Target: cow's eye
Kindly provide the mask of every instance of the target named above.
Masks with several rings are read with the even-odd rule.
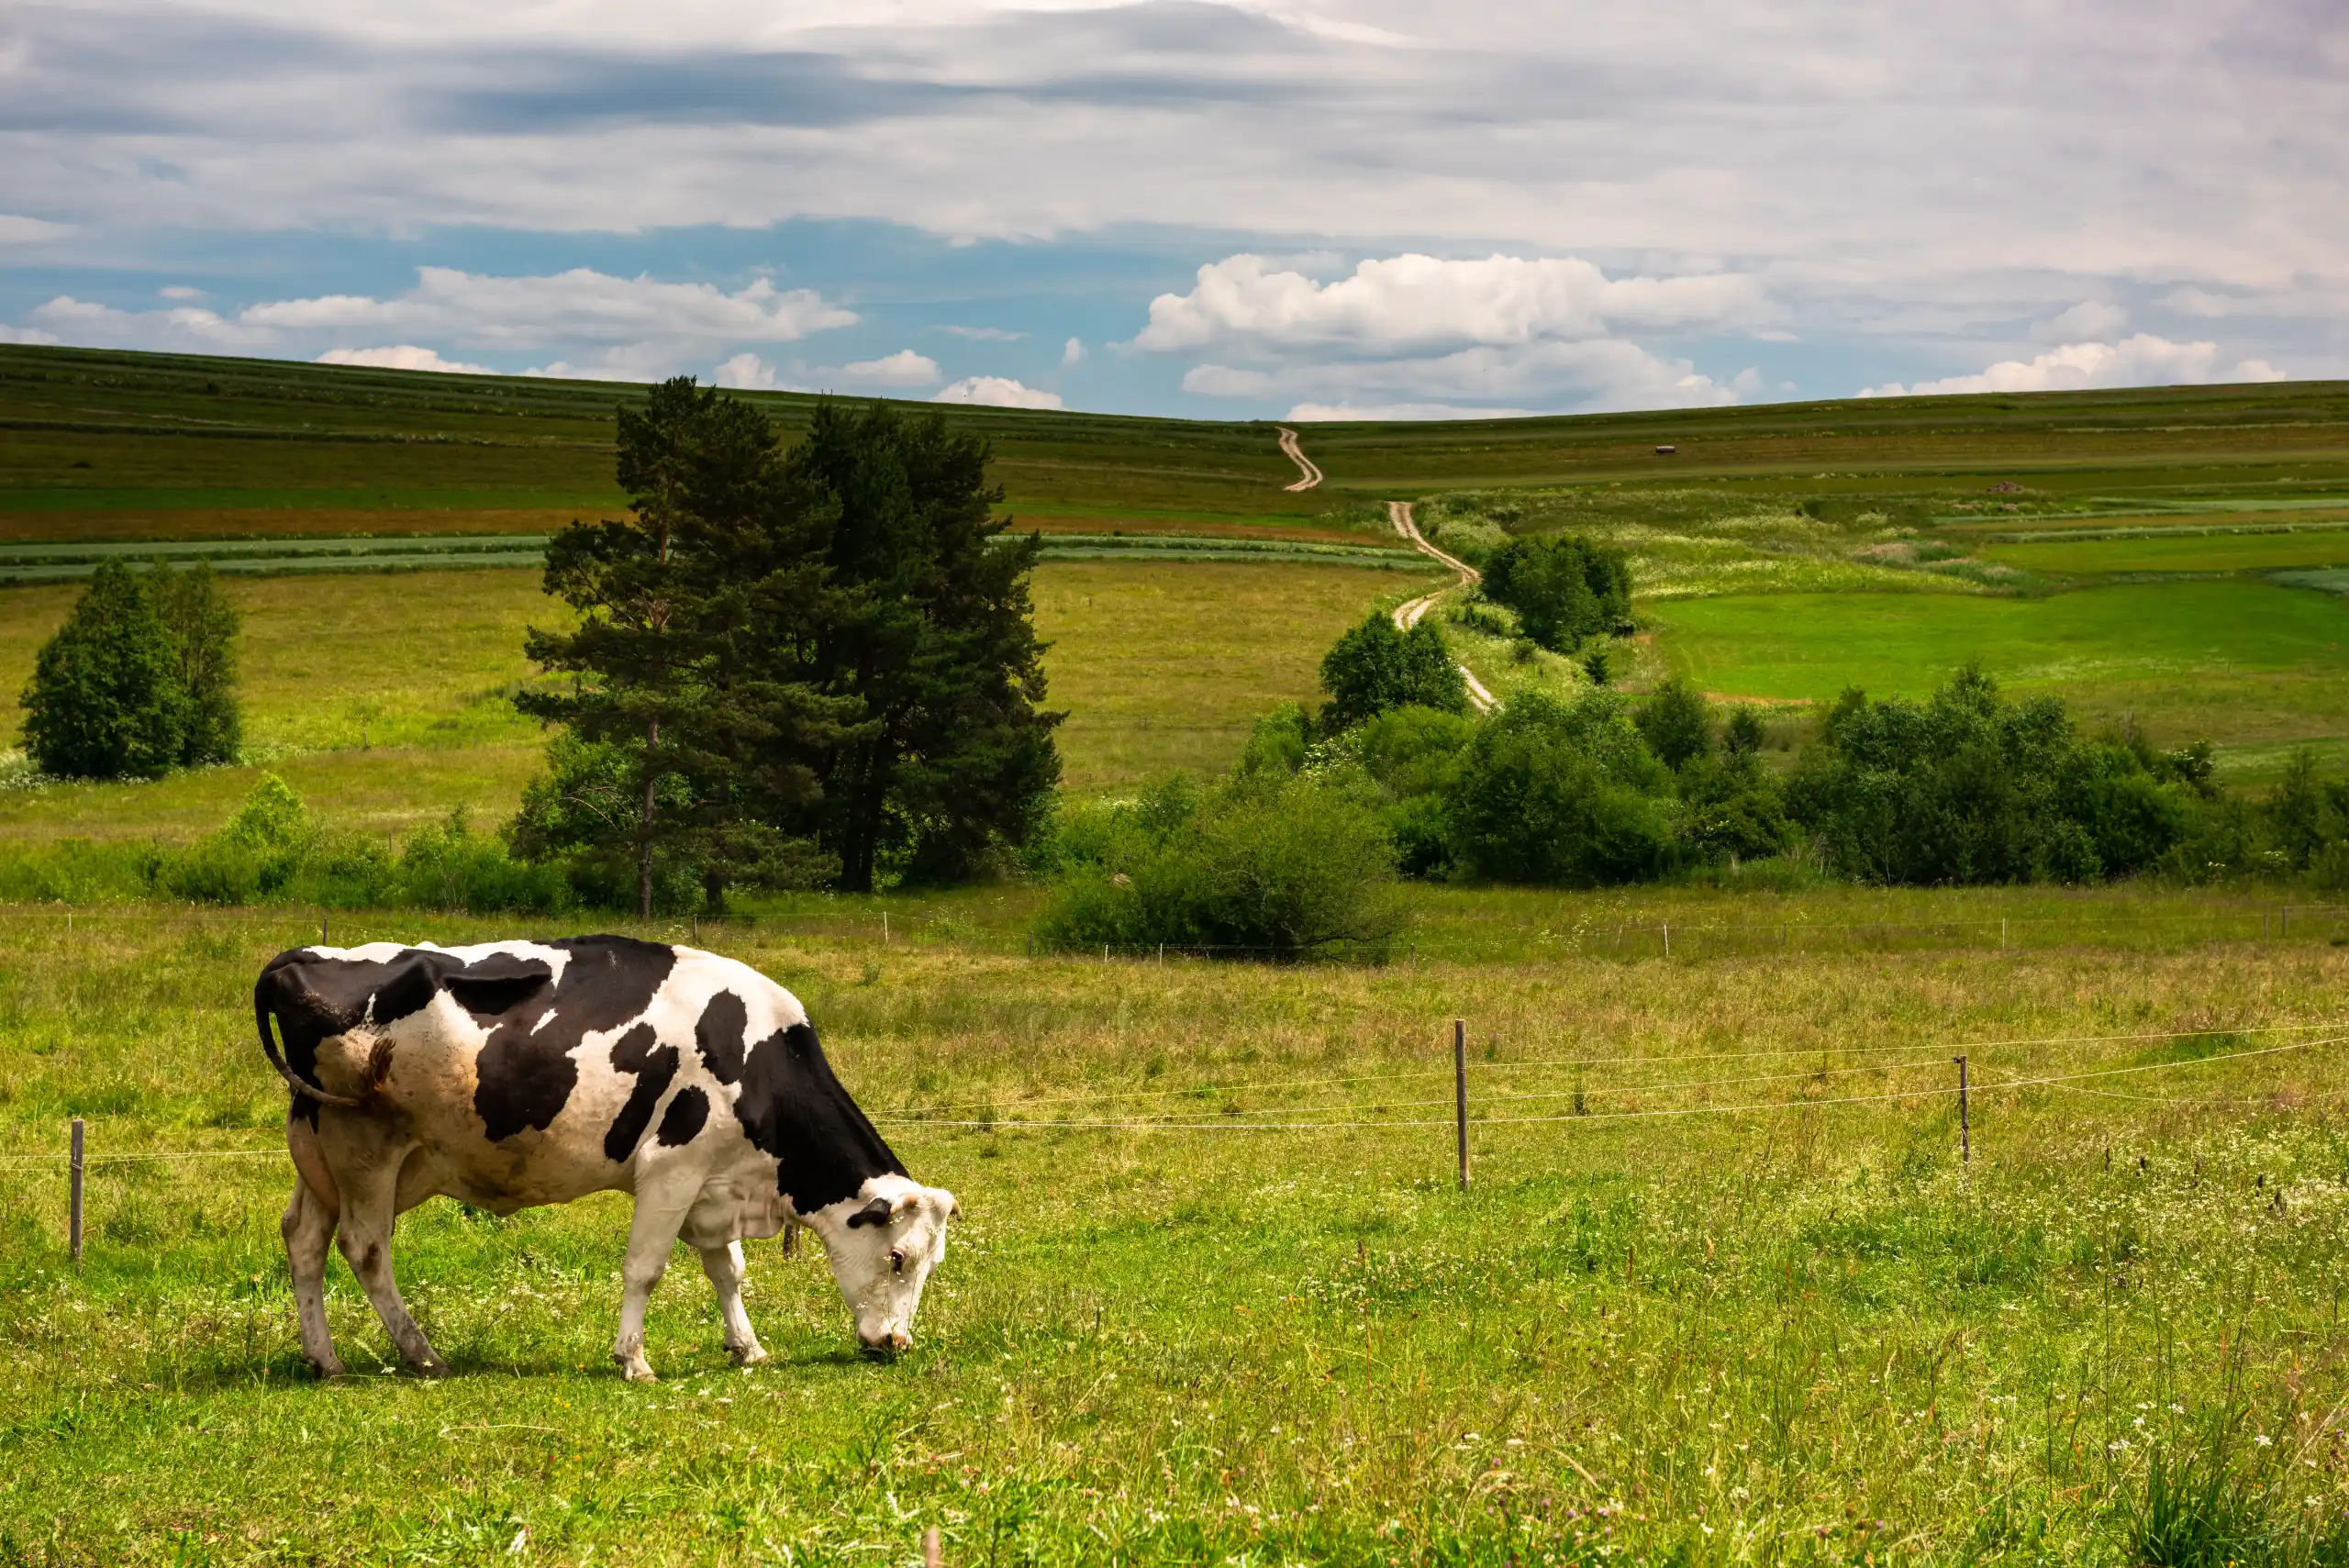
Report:
[[[893,1249],[889,1254],[889,1261],[893,1273],[902,1273],[905,1259],[905,1255],[901,1249]]]

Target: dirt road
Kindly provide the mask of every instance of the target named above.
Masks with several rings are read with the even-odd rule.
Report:
[[[1286,492],[1304,492],[1317,487],[1323,482],[1323,473],[1303,453],[1296,430],[1284,427],[1277,427],[1281,450],[1299,467],[1300,479],[1284,487]]]
[[[1416,528],[1411,502],[1388,502],[1389,516],[1398,533],[1410,541],[1417,550],[1458,573],[1456,584],[1406,602],[1393,612],[1397,630],[1409,630],[1446,595],[1481,581],[1478,571],[1431,544]],[[1499,701],[1464,663],[1457,666],[1464,680],[1471,703],[1482,713],[1489,713],[1499,706]]]

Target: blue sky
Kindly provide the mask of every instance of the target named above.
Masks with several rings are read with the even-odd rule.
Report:
[[[1935,5],[1497,3],[882,0],[642,5],[99,0],[0,10],[0,339],[640,379],[685,372],[724,383],[1225,417],[1545,412],[1847,395],[1867,390],[1977,390],[2334,375],[2347,366],[2349,10],[2317,0],[1987,0]]]

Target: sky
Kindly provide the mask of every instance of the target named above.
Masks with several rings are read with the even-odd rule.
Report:
[[[722,384],[1217,418],[1449,417],[1840,396],[2349,376],[2349,7],[2335,0],[554,0],[486,7],[474,0],[21,0],[0,7],[0,339],[641,381],[685,373]]]

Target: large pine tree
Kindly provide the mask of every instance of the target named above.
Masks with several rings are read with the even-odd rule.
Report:
[[[620,413],[618,478],[635,503],[630,519],[573,525],[550,545],[546,586],[582,612],[574,632],[531,631],[529,657],[573,684],[527,695],[522,706],[571,729],[526,799],[517,840],[525,850],[626,863],[640,913],[690,870],[713,905],[737,882],[771,885],[828,880],[863,892],[888,864],[918,875],[963,875],[1032,829],[1059,775],[1026,582],[1038,541],[1004,539],[985,476],[987,448],[930,418],[907,421],[882,406],[856,413],[820,407],[806,442],[786,455],[771,423],[751,405],[680,379],[658,387],[643,408]]]
[[[869,892],[885,860],[922,879],[962,877],[979,868],[995,847],[1023,843],[1039,820],[1061,771],[1051,732],[1063,716],[1042,710],[1046,688],[1028,583],[1041,540],[1004,537],[1009,522],[994,512],[1002,495],[985,478],[991,453],[984,439],[954,431],[937,414],[910,419],[878,403],[862,411],[819,408],[796,464],[829,500],[835,518],[828,559],[841,605],[821,649],[829,689],[856,697],[864,722],[828,758],[824,840],[840,857],[841,887]]]

